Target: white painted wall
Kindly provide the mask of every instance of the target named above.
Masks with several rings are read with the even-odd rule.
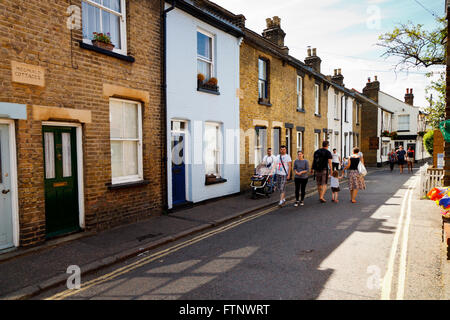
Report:
[[[239,147],[239,134],[233,139],[236,145],[233,164],[222,164],[222,176],[228,182],[205,186],[205,167],[202,160],[203,148],[203,132],[205,121],[219,122],[222,126],[222,130],[224,146],[232,139],[227,136],[227,132],[239,132],[239,100],[236,92],[239,87],[239,51],[240,39],[235,37],[201,21],[179,9],[175,9],[167,14],[167,129],[167,140],[168,159],[167,163],[168,193],[169,208],[172,208],[172,177],[171,170],[172,164],[170,139],[171,135],[171,119],[187,120],[190,137],[187,141],[186,160],[186,188],[188,201],[197,202],[238,192],[240,191]],[[220,95],[216,95],[197,91],[197,32],[199,28],[214,35],[215,57],[215,76],[218,80]],[[227,156],[226,152],[223,147],[221,157],[223,163]]]

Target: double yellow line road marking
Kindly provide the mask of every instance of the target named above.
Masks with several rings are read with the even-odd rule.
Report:
[[[182,242],[164,250],[157,252],[130,264],[127,265],[102,276],[83,283],[80,289],[69,289],[56,294],[46,299],[47,300],[62,300],[86,290],[90,288],[114,279],[122,275],[130,272],[163,257],[208,238],[226,231],[274,211],[278,209],[278,206],[274,206],[260,212],[231,223],[195,237],[189,240]]]

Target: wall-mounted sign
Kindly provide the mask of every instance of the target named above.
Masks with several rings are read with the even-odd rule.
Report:
[[[13,82],[45,87],[45,70],[43,67],[11,61],[12,77]]]
[[[378,150],[379,148],[379,138],[377,137],[370,137],[369,140],[369,150]]]

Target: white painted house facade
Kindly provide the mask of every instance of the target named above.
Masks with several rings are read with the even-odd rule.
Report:
[[[237,23],[239,17],[217,6],[208,7],[208,2],[175,1],[175,5],[166,15],[166,70],[167,92],[167,192],[169,209],[187,203],[193,203],[240,192],[239,142],[239,53],[243,34]],[[166,2],[166,11],[172,7],[172,2]]]
[[[330,150],[336,149],[341,158],[348,157],[351,155],[353,147],[356,146],[353,133],[353,116],[354,94],[343,86],[343,78],[339,69],[335,71],[335,75],[331,78],[332,82],[331,88],[328,91],[328,137],[330,141]]]

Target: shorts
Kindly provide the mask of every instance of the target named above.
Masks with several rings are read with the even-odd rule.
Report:
[[[406,163],[407,162],[403,159],[399,160],[401,159],[398,160],[398,165],[405,165]]]
[[[339,170],[339,165],[341,164],[337,163],[332,163],[333,170]]]
[[[286,189],[287,176],[285,175],[276,175],[276,186],[280,193],[284,193]]]
[[[338,187],[331,187],[332,192],[340,192],[340,188]]]
[[[317,185],[319,186],[323,185],[327,185],[328,183],[328,170],[325,169],[325,170],[315,172]]]

